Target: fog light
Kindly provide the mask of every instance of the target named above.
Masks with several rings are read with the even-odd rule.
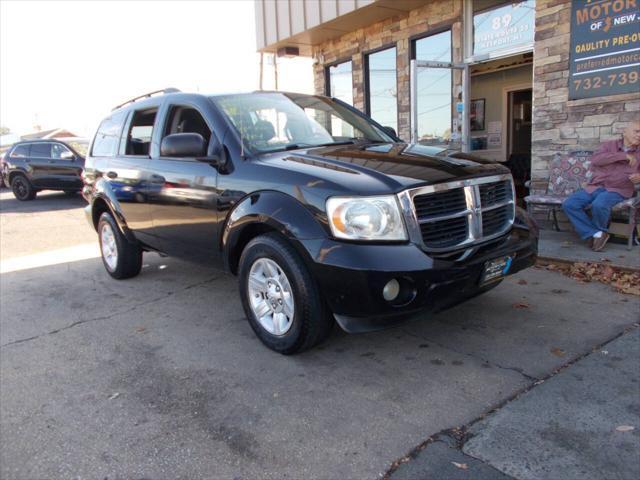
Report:
[[[396,279],[392,279],[384,286],[383,291],[383,298],[387,301],[392,301],[397,298],[400,292],[400,284]]]

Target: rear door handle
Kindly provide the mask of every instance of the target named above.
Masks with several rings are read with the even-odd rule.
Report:
[[[113,179],[117,178],[117,173],[113,171],[110,171],[106,174],[108,178]]]

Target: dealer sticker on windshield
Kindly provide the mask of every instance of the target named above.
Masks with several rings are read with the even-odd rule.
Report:
[[[513,256],[505,256],[493,260],[487,261],[484,266],[483,272],[480,281],[481,285],[498,280],[505,276],[509,271],[513,260]]]

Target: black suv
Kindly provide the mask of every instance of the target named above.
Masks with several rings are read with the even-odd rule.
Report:
[[[110,276],[121,280],[139,274],[144,250],[220,265],[239,277],[239,290],[246,315],[257,336],[271,349],[287,354],[307,349],[327,336],[335,320],[347,332],[360,332],[383,328],[419,312],[441,310],[494,288],[504,276],[533,265],[537,252],[537,229],[525,212],[515,206],[512,177],[505,166],[432,147],[403,143],[390,131],[343,102],[320,96],[275,92],[209,96],[169,91],[137,98],[116,108],[100,125],[86,161],[84,197],[90,202],[85,211],[91,225],[97,230],[104,264]]]
[[[82,175],[85,159],[82,150],[83,142],[72,143],[58,140],[34,140],[18,142],[7,151],[2,161],[2,176],[6,185],[10,186],[15,197],[20,201],[33,200],[39,190],[61,190],[69,194],[76,194],[81,191],[83,186]]]

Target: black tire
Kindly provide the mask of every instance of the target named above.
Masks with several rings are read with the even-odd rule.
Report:
[[[11,180],[11,185],[12,191],[16,199],[20,201],[27,201],[35,199],[37,194],[37,190],[33,187],[29,181],[24,175],[20,174],[16,174]]]
[[[323,341],[329,334],[334,322],[327,309],[314,280],[300,256],[290,244],[278,234],[270,233],[256,237],[248,243],[241,255],[239,267],[239,287],[242,304],[249,323],[260,340],[269,348],[282,354],[294,354],[309,349]],[[269,332],[261,325],[253,311],[250,303],[248,280],[252,265],[258,260],[266,258],[275,261],[289,280],[294,300],[294,313],[289,330],[282,335],[275,335]]]
[[[140,273],[142,266],[142,250],[138,245],[130,243],[121,232],[116,223],[112,215],[105,211],[100,217],[98,225],[98,237],[104,266],[108,273],[115,279],[125,279],[133,277]],[[115,241],[115,248],[117,252],[116,262],[111,267],[105,257],[105,246],[103,246],[103,229],[110,228]]]

